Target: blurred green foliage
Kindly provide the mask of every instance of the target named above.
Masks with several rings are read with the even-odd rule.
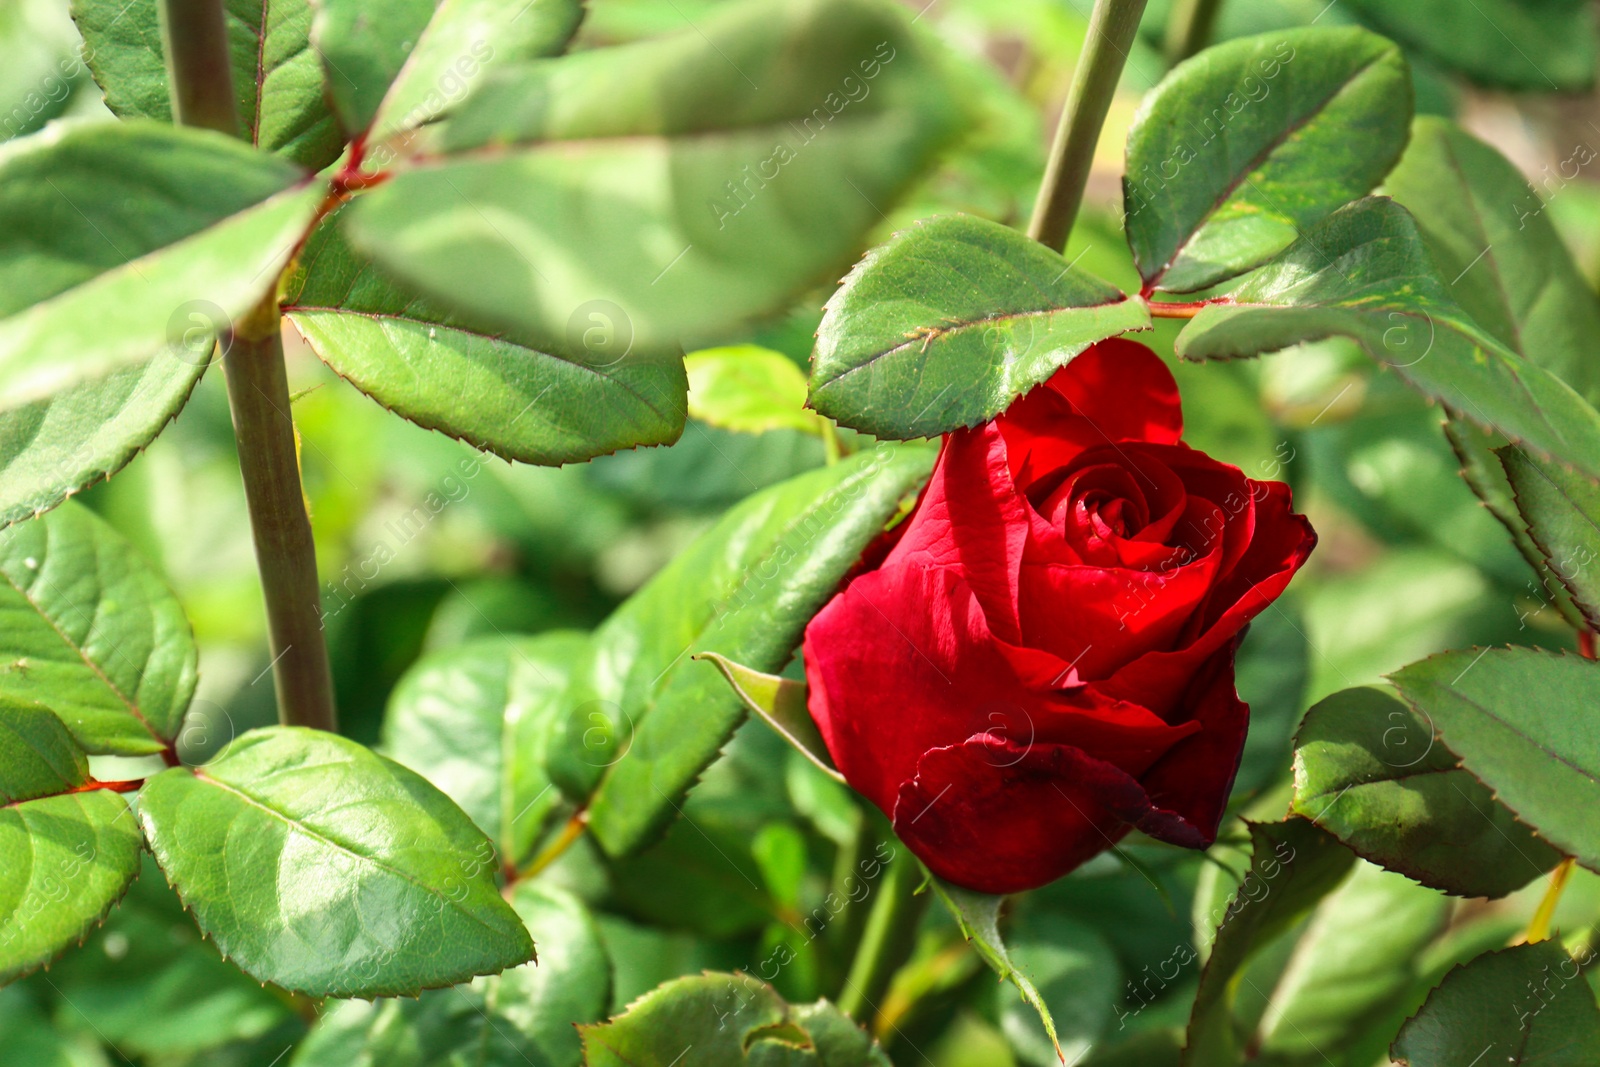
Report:
[[[690,421],[681,442],[556,469],[510,464],[390,415],[298,347],[290,348],[291,385],[343,727],[353,739],[376,744],[392,689],[420,655],[480,637],[593,627],[733,502],[824,461],[822,441],[796,429],[749,435]],[[1505,643],[1569,649],[1573,640],[1533,573],[1461,479],[1437,410],[1340,340],[1258,360],[1195,366],[1174,359],[1175,324],[1163,322],[1143,338],[1174,364],[1192,444],[1259,477],[1288,481],[1322,537],[1318,552],[1284,599],[1256,623],[1241,652],[1240,687],[1255,717],[1234,807],[1273,820],[1287,810],[1290,736],[1309,704],[1442,649]],[[841,792],[758,723],[747,723],[698,786],[665,841],[615,865],[581,842],[539,877],[591,906],[613,968],[610,1009],[619,1010],[664,980],[710,968],[768,974],[782,997],[804,1002],[836,987],[862,914],[830,903],[878,830]],[[1093,1065],[1173,1063],[1198,976],[1194,946],[1209,944],[1221,905],[1248,867],[1243,826],[1233,821],[1207,857],[1133,839],[1017,905],[1008,917],[1016,953],[1036,974],[1069,1046]],[[150,869],[113,920],[59,965],[0,992],[0,1062],[36,1065],[214,1067],[276,1064],[304,1032],[308,1004],[230,977]],[[200,761],[243,731],[274,720],[264,620],[222,377],[211,372],[172,427],[126,470],[80,497],[134,542],[168,577],[193,621],[202,656],[198,709],[180,741],[187,759]],[[1242,972],[1254,992],[1234,1007],[1273,1064],[1320,1063],[1320,1048],[1339,1046],[1341,1066],[1370,1067],[1385,1050],[1359,1030],[1391,1001],[1411,1011],[1452,962],[1505,942],[1537,904],[1540,883],[1496,903],[1445,904],[1364,865]],[[978,124],[875,229],[874,244],[918,217],[961,210],[1013,225],[1027,221],[1049,127],[1085,34],[1087,0],[921,0],[917,29],[946,59],[949,79]],[[1549,100],[1493,94],[1484,84],[1550,88],[1509,58],[1500,70],[1464,20],[1433,21],[1426,38],[1405,36],[1399,6],[1298,0],[1223,0],[1215,40],[1283,27],[1371,20],[1409,51],[1419,111],[1457,115],[1486,133],[1516,129],[1519,165],[1535,176],[1599,136]],[[878,1034],[895,1063],[969,1067],[1050,1062],[1015,993],[975,964],[948,915],[930,908],[914,956],[887,997]],[[61,0],[11,0],[0,8],[0,137],[19,137],[62,115],[105,115]],[[1125,289],[1139,282],[1116,216],[1121,146],[1137,98],[1165,72],[1159,49],[1169,4],[1153,1],[1102,143],[1088,203],[1065,257]],[[679,30],[730,0],[593,0],[577,44],[589,48]],[[1586,172],[1542,188],[1554,224],[1592,283],[1600,273],[1600,188]],[[1371,918],[1407,908],[1405,988],[1339,968],[1341,951],[1372,939]],[[711,341],[771,347],[804,366],[828,285],[774,319]],[[1561,21],[1550,3],[1550,40],[1553,76],[1570,89],[1593,64],[1593,27]],[[1600,877],[1579,871],[1556,917],[1569,934],[1600,922]],[[1330,1014],[1327,987],[1343,982],[1345,1015]]]

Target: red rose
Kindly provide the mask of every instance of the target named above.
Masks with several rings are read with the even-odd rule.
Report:
[[[1179,392],[1166,366],[1145,346],[1118,338],[1090,348],[991,423],[949,434],[922,499],[880,565],[856,577],[809,623],[803,644],[811,714],[845,779],[890,816],[898,835],[936,874],[956,884],[991,893],[1020,891],[1050,882],[1109,846],[1132,828],[1180,846],[1203,848],[1214,840],[1245,740],[1249,709],[1234,692],[1234,656],[1244,625],[1281,593],[1317,540],[1282,482],[1260,482],[1183,444]]]

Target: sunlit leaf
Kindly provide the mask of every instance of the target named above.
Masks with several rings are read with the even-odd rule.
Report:
[[[1144,100],[1129,132],[1125,184],[1128,240],[1146,287],[1173,292],[1200,290],[1255,267],[1292,243],[1306,228],[1373,188],[1397,160],[1406,141],[1412,100],[1410,71],[1394,43],[1355,27],[1304,27],[1237,39],[1208,49],[1173,70]]]
[[[271,727],[244,734],[203,768],[173,768],[148,781],[140,796],[140,817],[161,868],[201,927],[229,959],[256,978],[315,995],[396,995],[455,983],[524,963],[534,954],[525,926],[497,892],[495,848],[454,803],[418,775],[343,738],[298,727]]]
[[[1095,341],[1150,325],[1145,303],[1077,270],[1060,255],[1011,228],[964,214],[922,221],[871,252],[851,271],[829,302],[819,330],[810,383],[813,406],[846,426],[898,440],[926,437],[991,418]]]
[[[1600,735],[1590,727],[1587,711],[1600,696],[1600,664],[1577,656],[1532,649],[1511,648],[1452,651],[1414,663],[1391,676],[1395,686],[1474,776],[1483,782],[1505,806],[1557,848],[1591,868],[1600,869]]]
[[[1333,834],[1363,858],[1447,893],[1468,897],[1502,897],[1555,866],[1561,856],[1520,822],[1435,738],[1431,729],[1399,700],[1377,688],[1356,688],[1332,695],[1311,708],[1296,740],[1294,811]]]

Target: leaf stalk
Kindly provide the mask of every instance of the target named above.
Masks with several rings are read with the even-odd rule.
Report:
[[[924,878],[922,866],[902,843],[895,842],[896,850],[874,900],[861,941],[838,1000],[839,1008],[865,1027],[871,1028],[893,975],[910,956],[914,946],[916,929],[930,896],[916,893]]]
[[[216,0],[161,0],[160,11],[174,121],[178,125],[204,128],[238,137],[240,129],[235,100],[225,14],[221,3]]]
[[[323,628],[313,534],[303,495],[275,292],[262,309],[272,322],[261,337],[243,330],[233,335],[223,359],[244,487],[268,618],[269,643],[280,723],[333,731],[338,729],[331,674]]]
[[[1164,44],[1165,57],[1170,68],[1200,52],[1208,44],[1222,0],[1175,0],[1167,22]]]
[[[244,485],[268,619],[269,642],[280,722],[331,731],[337,728],[332,682],[323,630],[313,536],[301,485],[296,434],[291,416],[277,292],[278,280],[274,278],[261,304],[222,337],[223,359]],[[183,124],[240,136],[225,15],[221,0],[160,0],[174,121]]]
[[[1090,19],[1088,33],[1058,125],[1027,235],[1058,252],[1063,250],[1080,207],[1091,170],[1095,148],[1142,15],[1147,0],[1096,0]]]

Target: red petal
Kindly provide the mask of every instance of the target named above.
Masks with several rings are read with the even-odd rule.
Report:
[[[1206,847],[1215,839],[1241,758],[1248,724],[1249,708],[1236,695],[1234,665],[1237,639],[1213,656],[1194,678],[1185,701],[1201,730],[1175,745],[1141,778],[1155,805],[1165,814],[1147,821],[1141,828],[1153,837],[1190,847]],[[1197,830],[1202,838],[1198,845],[1192,844],[1192,833]],[[1166,814],[1176,817],[1176,822],[1166,818]]]
[[[1018,485],[1026,488],[1037,478],[1059,469],[1087,448],[1112,442],[1146,442],[1172,445],[1181,439],[1183,426],[1178,387],[1169,369],[1148,347],[1121,337],[1093,344],[1045,382],[1017,401],[996,420],[1006,438],[1012,472]]]
[[[825,607],[807,628],[804,650],[811,713],[835,762],[852,785],[890,814],[902,783],[914,776],[924,752],[986,732],[1022,743],[1079,744],[1129,772],[1139,774],[1198,727],[1188,724],[1170,725],[1144,707],[1119,702],[1094,690],[1058,693],[1037,691],[1013,669],[1006,650],[995,640],[973,593],[955,572],[941,568],[892,568],[860,577]]]
[[[1014,487],[1006,464],[1006,444],[992,423],[967,430],[957,430],[947,436],[931,479],[905,532],[885,561],[884,568],[903,566],[942,567],[958,569],[974,591],[994,632],[1007,640],[1018,641],[1020,634],[1017,617],[1018,572],[1028,531],[1028,505]]]

